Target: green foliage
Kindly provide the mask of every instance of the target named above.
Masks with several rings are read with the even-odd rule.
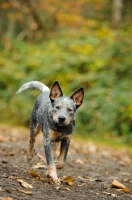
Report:
[[[51,39],[42,43],[37,45],[33,44],[29,44],[18,40],[13,40],[3,41],[3,46],[10,46],[9,50],[6,49],[0,52],[0,97],[1,95],[0,111],[2,114],[2,121],[16,124],[29,126],[30,115],[35,99],[39,95],[39,91],[32,90],[30,91],[26,91],[16,96],[16,92],[23,83],[33,80],[41,81],[50,87],[55,80],[58,80],[62,86],[63,90],[66,95],[70,95],[79,87],[83,86],[85,90],[85,97],[83,106],[78,111],[77,116],[76,131],[78,135],[85,136],[92,134],[103,134],[111,136],[125,136],[127,141],[131,144],[132,122],[132,96],[131,87],[132,67],[131,69],[132,58],[131,54],[132,50],[132,45],[131,31],[127,33],[127,37],[124,38],[124,32],[122,31],[115,32],[106,26],[102,26],[101,28],[93,31],[92,34],[87,35],[83,30],[75,33],[67,31],[67,34],[62,31],[57,35],[55,39]]]
[[[130,0],[124,2],[122,23],[120,23],[118,31],[110,28],[111,21],[112,5],[111,1],[97,0],[62,1],[60,0],[37,1],[21,1],[2,2],[0,6],[1,26],[0,36],[2,41],[0,45],[0,111],[2,114],[1,121],[14,124],[29,126],[32,108],[36,98],[41,93],[35,90],[25,91],[17,96],[16,93],[20,86],[26,82],[33,80],[41,81],[50,87],[55,80],[59,81],[66,95],[71,95],[77,89],[82,86],[85,88],[85,97],[83,105],[79,109],[77,113],[76,133],[82,137],[86,137],[90,135],[103,135],[107,138],[118,136],[123,136],[128,144],[132,144],[132,93],[131,89],[132,67],[132,41],[131,10],[132,8]]]

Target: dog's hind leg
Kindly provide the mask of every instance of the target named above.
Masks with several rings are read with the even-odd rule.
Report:
[[[58,158],[58,163],[56,164],[56,168],[59,169],[63,168],[66,161],[66,158],[69,147],[70,141],[70,137],[72,136],[67,135],[69,136],[63,137],[62,141],[61,139],[60,153],[60,154]]]
[[[27,159],[29,163],[32,159],[34,154],[34,149],[35,139],[37,135],[38,135],[40,131],[40,127],[38,123],[36,124],[33,126],[32,125],[30,131],[30,135],[29,146],[27,152]]]

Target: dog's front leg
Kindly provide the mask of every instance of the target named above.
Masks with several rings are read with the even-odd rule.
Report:
[[[68,152],[70,141],[71,135],[68,135],[62,138],[64,139],[61,140],[60,153],[60,154],[58,158],[58,162],[56,166],[56,168],[60,169],[63,168],[66,161],[66,157]]]
[[[45,138],[44,143],[44,147],[45,153],[47,164],[48,176],[51,177],[51,178],[54,183],[59,185],[60,183],[60,182],[57,176],[56,167],[54,163],[52,151],[53,143],[49,138]]]

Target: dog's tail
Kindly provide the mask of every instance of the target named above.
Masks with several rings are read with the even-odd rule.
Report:
[[[30,89],[34,88],[39,90],[43,92],[45,91],[49,91],[49,88],[45,85],[42,83],[38,81],[32,81],[28,82],[22,85],[18,91],[17,90],[17,94],[23,91],[24,90]]]

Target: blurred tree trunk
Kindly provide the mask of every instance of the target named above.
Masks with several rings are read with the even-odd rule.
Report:
[[[120,23],[122,19],[122,14],[123,4],[123,0],[113,0],[112,13],[112,27],[114,28],[118,28],[118,26]]]

